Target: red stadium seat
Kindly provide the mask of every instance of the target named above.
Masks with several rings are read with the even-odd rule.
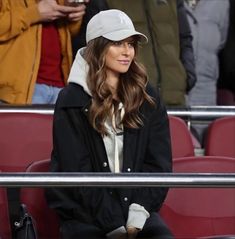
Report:
[[[29,212],[35,220],[38,234],[38,237],[44,239],[59,239],[59,220],[55,211],[49,208],[46,201],[43,188],[21,188],[20,195],[20,201],[26,205]],[[45,160],[37,161],[33,163],[27,168],[26,172],[48,172],[49,168],[50,160]]]
[[[235,188],[171,188],[169,192],[160,213],[173,232],[175,238],[188,238],[192,239],[202,237],[225,235],[235,235]],[[174,172],[201,173],[235,173],[235,161],[233,158],[223,157],[216,157],[204,156],[202,157],[195,157],[179,158],[173,162],[173,168]]]
[[[175,160],[175,158],[184,157],[194,156],[194,147],[192,137],[190,132],[185,123],[181,118],[172,116],[169,116],[170,131],[171,135],[172,151],[172,156]]]
[[[218,156],[224,156],[231,157],[235,158],[235,116],[230,116],[232,117],[225,117],[217,119],[211,123],[208,129],[208,130],[205,142],[205,155]]]
[[[11,237],[10,219],[9,218],[8,204],[7,193],[5,188],[0,188],[0,238],[3,239],[10,239]]]
[[[50,158],[51,151],[52,147],[52,120],[53,116],[49,115],[30,113],[1,113],[0,116],[0,159],[0,167],[2,171],[14,172],[25,171],[27,166],[34,161],[43,160],[41,159]]]

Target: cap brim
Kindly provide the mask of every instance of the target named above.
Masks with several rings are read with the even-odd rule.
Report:
[[[148,41],[148,38],[143,34],[139,32],[131,30],[120,30],[118,31],[110,32],[106,34],[103,35],[103,37],[109,40],[114,41],[120,41],[132,36],[139,36],[140,38],[140,42],[145,43],[149,42]]]

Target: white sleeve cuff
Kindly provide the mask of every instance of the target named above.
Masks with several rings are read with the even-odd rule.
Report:
[[[122,226],[106,234],[107,238],[111,239],[115,239],[120,237],[122,235],[126,234],[126,230],[124,226]]]
[[[134,227],[140,229],[141,231],[147,219],[150,215],[145,209],[144,207],[138,204],[134,203],[129,206],[129,212],[127,222],[127,227]]]

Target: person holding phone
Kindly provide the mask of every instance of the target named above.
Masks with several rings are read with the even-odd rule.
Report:
[[[53,138],[53,149],[51,159],[51,172],[99,172],[120,174],[124,173],[141,172],[150,174],[154,172],[163,173],[172,171],[172,160],[168,118],[166,109],[158,93],[148,83],[147,74],[143,66],[137,61],[138,45],[148,40],[144,34],[136,31],[130,18],[123,11],[113,9],[99,12],[91,19],[87,26],[86,36],[87,46],[78,50],[70,72],[68,84],[60,93],[57,101],[54,115]],[[75,187],[73,188],[49,188],[46,194],[49,206],[56,210],[61,220],[61,230],[62,238],[148,238],[169,239],[173,237],[170,231],[163,221],[158,213],[167,194],[167,188],[101,188]]]
[[[72,5],[68,4],[68,0],[0,0],[0,23],[1,21],[0,33],[0,101],[11,104],[54,104],[57,98],[58,93],[66,84],[72,61],[72,56],[71,37],[79,32],[83,16],[85,13],[85,4]]]

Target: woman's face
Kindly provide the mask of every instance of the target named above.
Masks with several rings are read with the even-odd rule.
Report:
[[[116,42],[112,42],[112,44],[108,47],[107,52],[105,56],[105,60],[106,70],[107,76],[112,75],[120,76],[119,75],[119,74],[127,72],[132,62],[135,55],[135,42],[133,37],[129,37],[129,38]]]

